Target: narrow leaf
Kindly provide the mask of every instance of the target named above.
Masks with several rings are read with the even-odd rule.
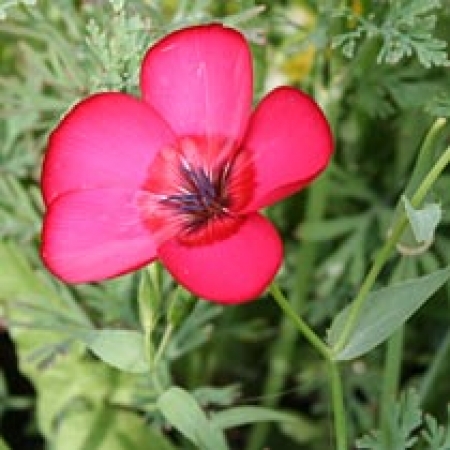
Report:
[[[202,450],[229,450],[224,437],[220,429],[209,420],[192,395],[186,391],[177,387],[172,387],[161,395],[158,400],[157,404],[161,412],[169,423],[188,439],[196,445]]]
[[[428,275],[403,282],[372,292],[367,299],[358,321],[345,346],[335,357],[336,360],[349,360],[365,354],[390,336],[416,312],[450,277],[450,266]],[[328,334],[328,339],[331,345],[335,345],[345,326],[351,306],[347,306],[334,320]]]
[[[90,350],[103,361],[121,370],[136,373],[143,373],[149,370],[149,366],[145,354],[143,336],[141,332],[129,330],[116,330],[112,329],[92,330],[76,331],[75,336],[87,345]]]
[[[214,414],[211,420],[214,425],[223,430],[252,423],[259,422],[277,421],[281,422],[294,421],[295,417],[287,413],[280,412],[272,409],[262,407],[250,406],[242,406],[228,409]]]
[[[9,450],[10,448],[2,438],[0,436],[0,450]]]

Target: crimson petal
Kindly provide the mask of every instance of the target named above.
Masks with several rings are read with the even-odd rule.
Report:
[[[75,283],[102,280],[137,268],[155,259],[156,255],[155,245],[148,230],[141,222],[135,192],[119,189],[110,188],[76,191],[60,196],[52,202],[46,214],[43,232],[42,257],[48,268],[56,275],[65,281]]]
[[[253,200],[247,207],[247,211],[254,211],[274,203],[294,193],[314,179],[327,165],[333,150],[333,139],[327,120],[315,102],[305,94],[293,88],[283,87],[276,89],[267,95],[258,106],[251,118],[247,134],[242,145],[243,149],[252,153],[256,174],[256,185]]]
[[[154,107],[165,119],[179,136],[208,136],[228,138],[235,143],[239,143],[245,131],[251,109],[252,93],[252,65],[250,52],[244,37],[235,30],[218,25],[206,25],[188,28],[172,33],[160,41],[148,51],[142,64],[141,77],[141,87],[144,99]]]
[[[156,153],[164,146],[174,140],[172,131],[156,112],[144,102],[125,94],[117,93],[104,93],[91,96],[77,104],[66,116],[50,137],[48,150],[45,158],[42,179],[43,196],[47,205],[58,196],[67,192],[98,187],[120,187],[130,189],[139,187],[145,182],[147,171]]]
[[[207,245],[194,246],[184,245],[175,238],[162,245],[158,250],[159,257],[165,266],[178,282],[200,297],[220,303],[231,304],[244,302],[257,298],[267,287],[275,275],[281,263],[282,257],[282,245],[277,232],[271,223],[261,215],[255,213],[246,217],[238,230],[230,236]]]

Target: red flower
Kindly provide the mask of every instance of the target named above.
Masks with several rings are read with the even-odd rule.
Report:
[[[326,167],[332,151],[332,137],[326,120],[316,104],[302,92],[286,87],[274,89],[252,113],[252,63],[249,48],[242,35],[234,30],[217,25],[190,27],[173,33],[150,48],[143,61],[141,73],[142,100],[122,93],[100,93],[83,100],[70,111],[51,135],[43,169],[42,188],[47,211],[44,219],[42,256],[48,268],[63,280],[76,283],[100,280],[136,269],[158,258],[178,282],[199,296],[222,303],[239,303],[259,296],[277,273],[282,257],[282,243],[272,224],[257,211],[294,193],[310,182]]]

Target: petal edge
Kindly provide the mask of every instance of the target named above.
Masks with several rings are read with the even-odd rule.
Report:
[[[98,281],[137,269],[156,258],[156,248],[150,234],[141,222],[135,202],[135,192],[118,189],[97,189],[69,193],[56,198],[50,205],[45,216],[42,237],[41,256],[48,269],[59,278],[69,283],[80,283]]]
[[[243,149],[252,153],[254,165],[256,170],[256,186],[253,200],[246,210],[253,211],[268,206],[294,193],[309,183],[325,169],[333,152],[333,139],[330,127],[324,115],[317,104],[307,95],[296,89],[288,87],[280,87],[270,92],[261,102],[256,109],[251,118],[248,130],[242,145]]]
[[[145,181],[146,171],[152,160],[160,148],[171,143],[175,139],[172,131],[157,113],[144,102],[129,95],[115,92],[93,94],[76,104],[64,117],[50,137],[42,172],[42,189],[45,203],[49,204],[56,197],[70,191],[106,187],[115,187],[130,188],[137,187]]]
[[[234,304],[246,302],[255,299],[260,296],[270,283],[278,270],[282,260],[282,244],[278,234],[271,222],[257,213],[246,216],[241,226],[234,234],[222,240],[204,246],[186,246],[173,239],[162,245],[157,251],[162,262],[177,281],[189,290],[199,296],[212,301],[225,304]]]
[[[176,31],[168,35],[149,49],[142,64],[140,82],[144,100],[154,107],[171,126],[179,136],[206,136],[223,137],[239,143],[243,137],[250,114],[253,90],[252,85],[252,62],[249,47],[243,36],[236,30],[216,24],[189,27]]]

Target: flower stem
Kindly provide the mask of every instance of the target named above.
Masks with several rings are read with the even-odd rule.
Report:
[[[398,393],[400,382],[403,358],[403,345],[405,328],[402,325],[395,333],[391,335],[387,342],[381,389],[381,395],[379,417],[379,427],[382,429],[385,436],[389,436],[389,418],[391,417],[392,409]],[[392,272],[390,279],[391,284],[403,281],[414,276],[414,268],[416,264],[412,258],[402,257]]]
[[[387,240],[376,256],[373,264],[353,302],[350,311],[347,321],[339,339],[333,349],[335,354],[339,353],[345,346],[359,318],[363,306],[367,297],[384,265],[390,256],[392,251],[397,243],[400,239],[407,225],[407,218],[404,212],[397,219]],[[411,200],[412,206],[417,207],[421,204],[427,194],[441,173],[450,162],[450,147],[448,147],[428,173],[418,188]]]
[[[327,360],[331,360],[331,353],[329,348],[317,335],[309,326],[294,310],[289,302],[282,293],[275,281],[270,287],[270,291],[273,297],[283,311],[293,322],[297,329],[320,354]]]
[[[404,330],[404,325],[389,338],[387,345],[387,349],[384,367],[382,386],[380,405],[380,427],[386,430],[388,418],[391,416],[392,408],[396,398],[400,381],[403,346]]]
[[[329,370],[331,381],[331,389],[334,424],[336,443],[336,450],[347,450],[347,434],[346,417],[344,403],[344,397],[342,381],[337,361],[329,360]]]
[[[313,347],[324,357],[328,364],[330,377],[332,402],[336,442],[336,450],[347,450],[347,434],[343,392],[342,382],[337,361],[333,361],[331,350],[318,336],[300,316],[298,316],[290,303],[282,293],[275,281],[270,287],[270,292],[277,303],[286,315],[292,321],[296,328]]]
[[[272,346],[270,352],[271,363],[262,394],[265,407],[274,407],[278,398],[278,394],[283,388],[289,369],[289,363],[292,359],[295,351],[295,345],[298,335],[296,328],[288,317],[283,317],[279,329],[279,336]],[[295,287],[290,298],[290,304],[295,313],[300,314],[307,297],[318,251],[317,242],[304,242],[298,252],[296,265],[297,269]],[[305,221],[318,221],[324,216],[330,184],[328,170],[309,188],[305,210]],[[260,450],[264,445],[270,425],[267,421],[256,425],[252,430],[245,450]]]
[[[450,328],[446,334],[427,371],[421,382],[419,390],[419,395],[422,406],[429,406],[432,395],[436,393],[435,387],[440,377],[447,378],[446,373],[450,356]]]
[[[153,365],[156,369],[169,343],[174,330],[174,328],[172,324],[168,324],[165,329],[164,333],[156,351],[155,356],[153,360]]]

